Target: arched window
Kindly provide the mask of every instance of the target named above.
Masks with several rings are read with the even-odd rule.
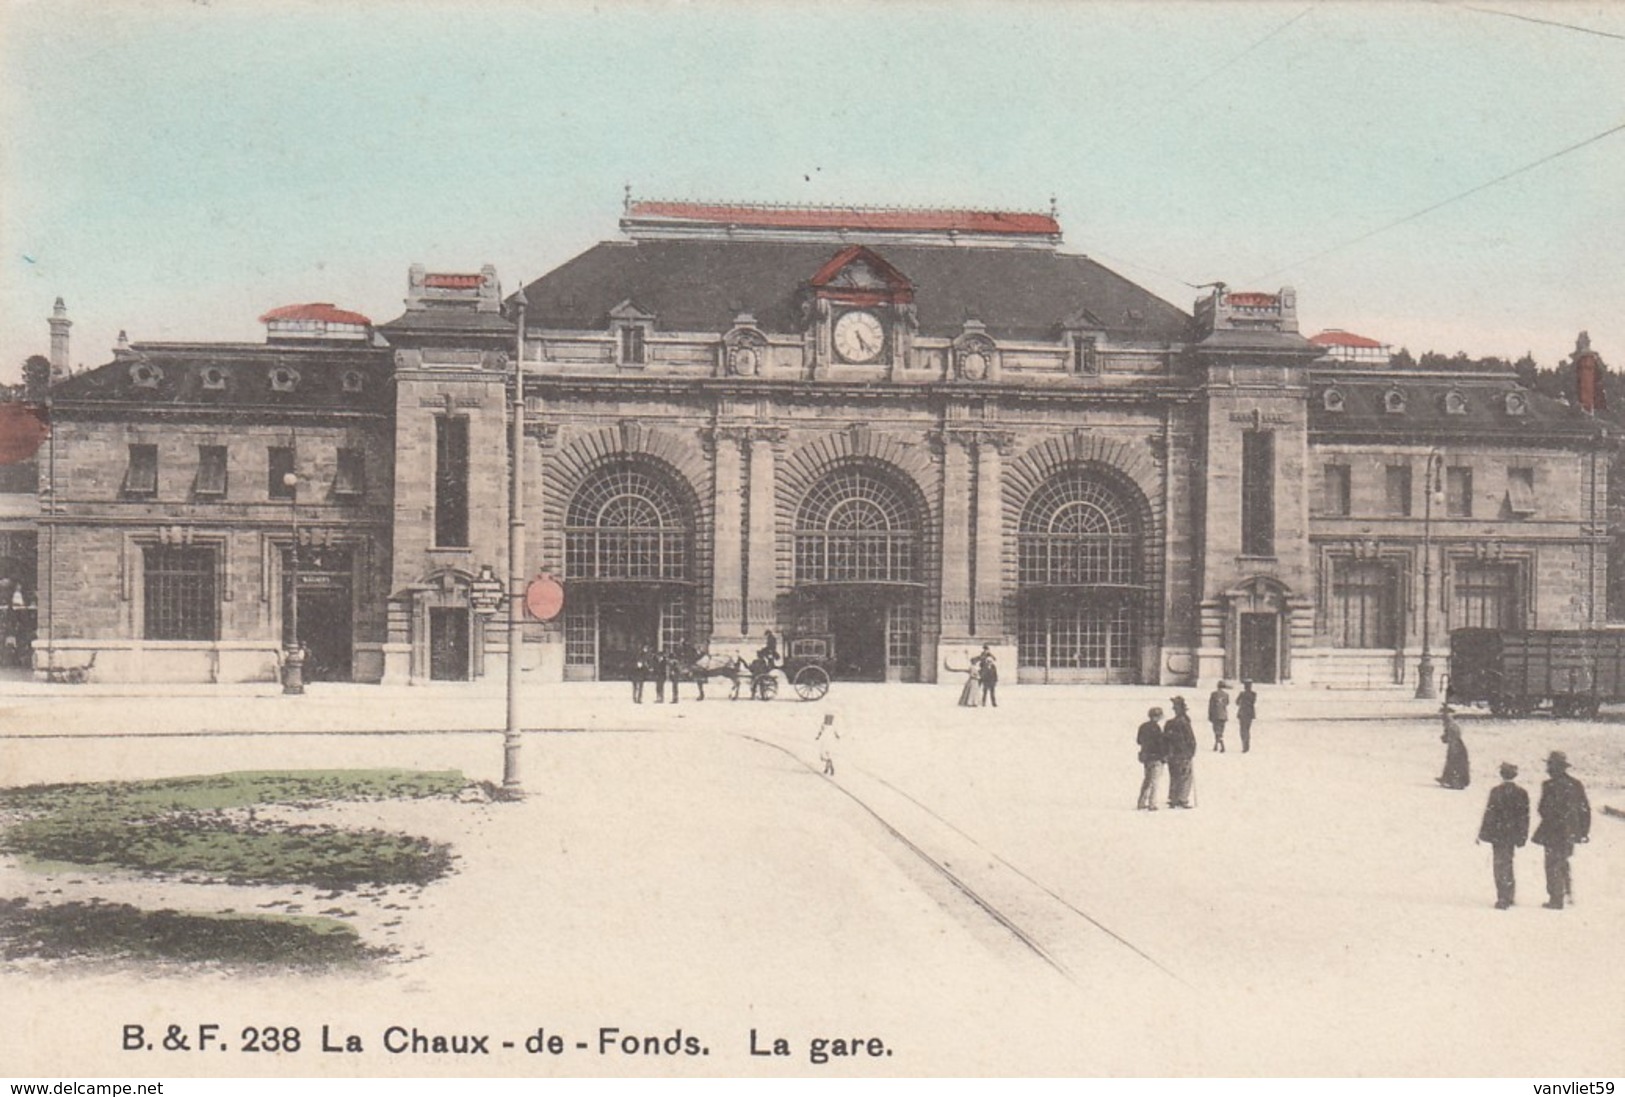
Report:
[[[691,520],[674,483],[658,472],[634,461],[620,461],[604,467],[592,475],[573,498],[566,514],[566,571],[569,578],[653,580],[684,580],[689,577]]]
[[[796,582],[913,582],[918,575],[919,515],[899,486],[867,469],[855,466],[832,472],[813,487],[799,509],[795,533],[795,574]]]
[[[1023,511],[1018,529],[1018,576],[1022,599],[1017,633],[1019,669],[1030,679],[1045,681],[1132,681],[1137,679],[1145,592],[1140,589],[1143,551],[1141,523],[1128,495],[1084,469],[1073,469],[1054,476],[1035,491]]]
[[[1106,485],[1078,471],[1050,479],[1033,495],[1023,513],[1019,533],[1019,582],[1024,586],[1086,586],[1106,584],[1134,584],[1139,580],[1140,554],[1138,523],[1122,497]]]

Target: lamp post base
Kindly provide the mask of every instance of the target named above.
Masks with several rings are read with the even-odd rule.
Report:
[[[1430,655],[1424,654],[1419,661],[1417,669],[1417,684],[1415,694],[1416,699],[1435,699],[1437,696],[1435,684],[1435,674],[1433,662]]]
[[[282,691],[284,695],[301,695],[305,692],[304,685],[303,667],[305,656],[303,650],[293,650],[285,653],[282,669]]]

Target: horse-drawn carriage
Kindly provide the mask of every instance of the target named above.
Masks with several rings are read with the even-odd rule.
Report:
[[[687,676],[698,681],[716,677],[726,678],[732,682],[732,699],[738,699],[741,685],[748,685],[750,699],[772,700],[779,691],[781,677],[803,702],[818,700],[827,695],[831,680],[829,668],[834,664],[834,640],[828,635],[786,637],[784,655],[780,657],[775,647],[764,648],[749,662],[738,656],[723,658],[701,656],[687,669]]]

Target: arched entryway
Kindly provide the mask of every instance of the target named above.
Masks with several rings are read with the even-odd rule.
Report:
[[[1140,680],[1142,638],[1150,599],[1143,580],[1145,556],[1143,506],[1132,490],[1087,467],[1075,467],[1053,475],[1036,489],[1023,509],[1018,529],[1018,675],[1023,680],[1049,682],[1132,682]]]
[[[917,681],[919,677],[921,604],[923,591],[921,549],[924,537],[924,502],[907,479],[878,463],[854,461],[837,466],[815,482],[798,507],[794,532],[794,633],[798,636],[826,635],[833,643],[835,676],[849,680]]]
[[[645,644],[667,652],[688,646],[692,638],[695,503],[685,484],[659,461],[637,456],[621,456],[605,463],[588,475],[569,503],[565,517],[566,618],[566,677],[578,679],[611,679],[628,677],[637,653]]]

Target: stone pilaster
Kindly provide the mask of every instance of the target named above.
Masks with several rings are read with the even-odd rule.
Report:
[[[933,441],[941,447],[943,461],[941,609],[941,632],[944,637],[968,637],[972,635],[972,599],[970,566],[971,548],[971,523],[970,518],[971,484],[970,436],[963,432],[943,431],[934,436]]]
[[[776,569],[777,522],[775,477],[776,448],[785,439],[787,432],[780,428],[752,428],[749,432],[748,501],[748,545],[745,603],[745,627],[753,635],[770,628],[778,630],[776,611],[777,580]]]
[[[971,628],[973,635],[984,637],[1004,635],[1003,592],[1004,532],[1002,506],[1002,458],[1012,447],[1013,435],[1003,431],[979,431],[976,435],[976,477],[975,565]]]
[[[744,519],[742,467],[743,457],[743,430],[736,428],[719,427],[707,432],[714,463],[713,536],[713,640],[723,643],[735,641],[745,636],[745,604],[743,554]]]

